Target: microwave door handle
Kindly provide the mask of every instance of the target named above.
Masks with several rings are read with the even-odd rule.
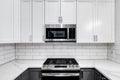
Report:
[[[67,28],[67,39],[69,39],[69,28]]]

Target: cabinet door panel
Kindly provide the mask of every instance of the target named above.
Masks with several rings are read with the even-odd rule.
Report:
[[[0,43],[12,43],[13,41],[13,0],[1,0],[0,3],[0,12],[1,10],[0,15]]]
[[[45,0],[45,24],[58,24],[58,19],[60,15],[60,1],[58,0]]]
[[[41,42],[39,43],[43,42],[44,26],[44,1],[42,0],[33,0],[33,21],[32,19],[33,23],[33,29],[32,27],[33,31],[33,42]]]
[[[13,27],[14,25],[14,31],[13,29],[14,33],[13,31],[14,39],[15,44],[16,43],[20,42],[20,0],[14,0],[14,22]]]
[[[41,69],[30,69],[30,80],[41,80]]]
[[[22,80],[22,75],[21,75],[19,76],[14,80]]]
[[[102,43],[106,42],[104,43],[108,42],[106,43],[113,42],[114,42],[114,4],[112,3],[107,3],[99,2],[97,3],[96,4],[96,20],[95,33],[97,36],[97,42],[104,42]]]
[[[94,69],[88,69],[84,68],[86,69],[81,69],[82,75],[82,76],[81,80],[94,80]]]
[[[22,80],[29,80],[29,71],[27,69],[26,71],[22,73]]]
[[[20,14],[21,12],[20,17],[21,20],[20,20],[21,34],[21,42],[29,42],[30,41],[31,31],[31,6],[30,8],[31,4],[31,1],[29,0],[20,0],[21,2],[20,1],[21,7]]]
[[[89,2],[78,2],[77,5],[77,42],[80,43],[86,43],[93,42],[93,6],[94,8],[93,3]]]
[[[63,24],[76,24],[76,0],[61,0],[61,15],[63,19]]]

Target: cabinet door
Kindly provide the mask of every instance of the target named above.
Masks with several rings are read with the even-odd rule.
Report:
[[[96,38],[96,42],[105,43],[109,43],[114,42],[114,3],[112,2],[97,2],[96,5],[96,20],[94,21],[96,21],[95,25],[96,24],[95,29],[95,33],[97,40]]]
[[[14,33],[13,31],[14,39],[15,44],[16,43],[20,42],[20,0],[14,0],[14,14],[13,12],[14,16],[14,25],[13,23],[14,31],[13,29]]]
[[[63,19],[62,23],[65,24],[76,24],[76,0],[61,0],[61,11],[62,21]]]
[[[32,41],[31,34],[32,36],[31,29],[31,1],[29,0],[20,0],[21,2],[20,1],[21,6],[20,9],[21,7],[20,14],[20,19],[22,20],[20,20],[21,34],[21,42],[28,42]]]
[[[39,69],[35,68],[37,69],[30,69],[30,80],[41,80],[41,69],[37,68]]]
[[[29,80],[29,71],[27,69],[26,71],[22,73],[22,80]]]
[[[77,4],[77,43],[88,43],[93,42],[93,10],[94,6],[92,2],[84,2],[78,1]]]
[[[33,27],[32,25],[33,29],[32,27],[33,31],[33,42],[41,42],[39,43],[43,42],[44,28],[44,1],[42,0],[33,0],[33,13],[32,11],[33,15],[33,21],[32,19],[33,23]]]
[[[13,0],[0,0],[0,43],[12,43],[13,41]]]
[[[94,80],[94,70],[92,69],[81,69],[81,73],[82,77],[81,75],[81,80]]]
[[[59,23],[60,11],[60,0],[45,0],[45,24],[58,24]]]
[[[96,69],[95,71],[95,75],[94,73],[95,80],[101,80],[101,76],[102,77],[100,73],[100,71],[99,73]]]
[[[22,80],[22,75],[21,75],[19,76],[14,80]]]

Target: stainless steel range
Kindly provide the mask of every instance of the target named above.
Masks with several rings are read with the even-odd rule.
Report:
[[[51,58],[47,59],[43,65],[42,70],[42,80],[79,80],[80,78],[80,68],[77,62],[74,58]]]

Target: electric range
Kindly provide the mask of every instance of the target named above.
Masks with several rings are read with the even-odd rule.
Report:
[[[79,70],[80,69],[79,65],[75,59],[73,58],[48,58],[44,63],[42,69],[45,70]]]
[[[44,63],[42,67],[42,80],[80,80],[80,69],[79,65],[75,59],[73,58],[48,58]]]

